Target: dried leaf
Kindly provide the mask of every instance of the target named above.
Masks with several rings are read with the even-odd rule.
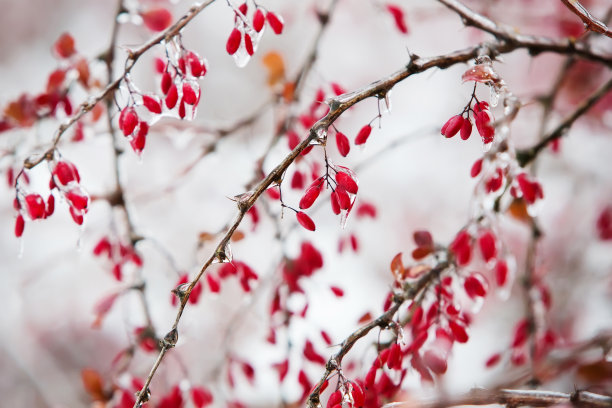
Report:
[[[400,280],[403,277],[404,273],[404,267],[402,259],[402,254],[401,252],[394,256],[394,257],[391,262],[390,268],[393,275],[396,280]]]
[[[262,57],[262,61],[268,70],[268,85],[273,86],[279,83],[284,81],[285,77],[285,65],[282,57],[277,51],[271,51]]]

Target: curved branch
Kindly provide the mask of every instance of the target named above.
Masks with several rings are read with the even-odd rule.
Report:
[[[437,408],[467,405],[492,405],[497,404],[512,407],[530,406],[537,407],[542,407],[555,406],[561,404],[568,404],[574,406],[598,408],[608,407],[612,407],[612,397],[593,393],[585,391],[577,391],[573,393],[567,393],[550,391],[530,390],[517,390],[505,389],[497,390],[475,389],[465,395],[454,398],[441,399],[427,402],[401,402],[391,403],[384,406],[386,408]]]
[[[612,31],[606,25],[606,24],[599,20],[589,13],[589,11],[576,0],[561,0],[566,7],[580,18],[588,30],[600,33],[612,38]]]
[[[124,79],[131,71],[138,59],[151,48],[165,40],[168,40],[175,36],[198,14],[216,0],[208,0],[200,4],[192,6],[186,14],[181,17],[178,21],[159,34],[148,41],[135,50],[128,50],[128,56],[124,70],[121,76],[111,82],[98,94],[89,98],[78,107],[76,113],[65,122],[61,124],[57,130],[51,147],[42,155],[35,159],[27,158],[24,163],[25,168],[30,169],[48,159],[53,157],[53,152],[56,148],[65,132],[73,125],[81,119],[84,115],[92,110],[96,104],[109,97],[112,92],[116,90]],[[114,49],[107,52],[102,58],[107,61],[114,53]]]
[[[565,118],[555,129],[545,136],[542,140],[532,147],[527,149],[521,150],[517,152],[517,159],[520,165],[523,167],[533,161],[542,150],[551,142],[563,136],[566,132],[573,124],[580,117],[591,108],[609,92],[612,90],[612,77],[605,84],[579,105],[577,109]]]
[[[477,13],[457,0],[437,0],[459,15],[466,26],[473,26],[495,36],[498,41],[512,45],[516,48],[526,48],[533,56],[543,52],[551,52],[575,55],[585,59],[596,61],[612,68],[612,55],[591,49],[590,45],[583,42],[577,42],[573,39],[556,39],[540,36],[518,34],[513,28],[502,26],[482,15]]]

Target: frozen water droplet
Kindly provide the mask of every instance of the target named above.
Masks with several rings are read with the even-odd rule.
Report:
[[[215,255],[215,260],[214,258],[213,263],[225,263],[232,262],[233,258],[231,247],[229,243],[227,243],[223,248],[223,249],[217,251]]]
[[[491,107],[495,107],[498,105],[499,101],[500,92],[499,91],[495,85],[491,85],[490,88],[490,105]]]
[[[19,244],[18,254],[17,255],[18,259],[23,259],[24,251],[25,243],[24,245],[24,240],[23,236],[22,236],[18,238]]]
[[[391,91],[392,90],[390,90],[386,92],[383,99],[384,103],[384,106],[382,110],[381,109],[381,113],[388,114],[390,114],[391,113],[392,105],[390,97]]]

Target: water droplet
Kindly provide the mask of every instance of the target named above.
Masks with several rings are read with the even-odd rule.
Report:
[[[384,106],[382,110],[381,109],[381,113],[388,114],[390,114],[392,109],[392,103],[390,98],[391,90],[390,90],[386,92],[383,99],[384,103]]]
[[[489,102],[491,107],[496,107],[499,102],[500,92],[496,85],[491,85],[490,88],[490,102]]]
[[[22,236],[18,238],[19,244],[18,254],[17,255],[18,259],[23,259],[25,243],[24,242],[24,237]]]
[[[231,247],[229,243],[227,243],[223,248],[223,249],[217,251],[214,258],[213,263],[225,263],[232,262],[233,258]]]

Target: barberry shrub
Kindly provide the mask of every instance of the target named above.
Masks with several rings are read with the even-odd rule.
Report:
[[[61,1],[53,13],[15,2],[16,18],[7,21],[0,122],[2,193],[1,295],[6,304],[2,328],[3,406],[205,407],[296,406],[356,407],[409,406],[422,400],[434,405],[480,404],[605,406],[611,402],[612,176],[609,163],[612,98],[610,34],[604,0],[548,2],[517,0],[499,2],[443,0],[422,2],[302,1],[135,1],[117,0],[116,5]]]

